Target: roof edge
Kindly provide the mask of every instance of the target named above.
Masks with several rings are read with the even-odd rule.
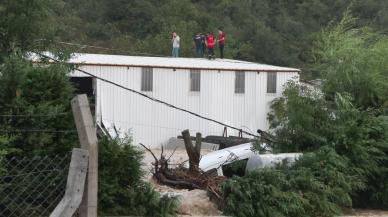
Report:
[[[203,67],[177,67],[169,66],[151,65],[131,64],[118,64],[88,63],[83,63],[69,62],[70,64],[79,65],[90,66],[94,66],[123,67],[148,67],[153,68],[174,69],[193,69],[223,71],[242,71],[263,72],[287,72],[291,73],[291,72],[295,73],[299,73],[302,71],[299,69],[290,68],[288,69],[280,69],[276,70],[270,69],[265,70],[265,69],[261,70],[255,69],[245,69],[225,68],[215,68],[207,67],[209,68]]]

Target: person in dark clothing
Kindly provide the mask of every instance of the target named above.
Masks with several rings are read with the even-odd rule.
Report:
[[[220,58],[222,59],[224,58],[224,54],[225,38],[225,34],[223,30],[221,29],[223,28],[219,28],[218,31],[219,35],[218,33],[218,43],[220,51]]]
[[[202,37],[200,33],[197,33],[197,34],[193,36],[193,43],[195,48],[196,56],[196,57],[200,58],[203,57],[203,52]]]
[[[207,38],[205,34],[201,34],[201,39],[202,45],[203,49],[202,47],[203,52],[202,53],[202,59],[204,56],[207,52],[207,43],[206,45]]]
[[[214,52],[214,48],[216,41],[216,40],[213,34],[211,33],[210,32],[207,36],[207,44],[208,56],[209,60],[213,58],[214,60],[215,58]]]

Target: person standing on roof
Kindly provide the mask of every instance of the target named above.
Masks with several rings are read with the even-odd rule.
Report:
[[[219,45],[220,53],[220,58],[222,59],[224,58],[224,54],[225,38],[225,34],[223,30],[222,31],[222,27],[221,27],[219,28],[218,29],[218,40],[217,40]]]
[[[207,44],[208,56],[209,60],[213,58],[214,59],[215,59],[214,50],[215,42],[215,38],[213,34],[211,33],[210,32],[207,36]]]
[[[193,42],[195,49],[197,59],[198,58],[204,57],[203,56],[203,51],[202,38],[201,33],[197,33],[193,38]]]
[[[172,36],[172,40],[171,38],[172,46],[172,57],[179,57],[180,40],[180,38],[175,31],[174,33],[173,31]]]
[[[201,34],[201,39],[202,49],[203,53],[202,51],[202,57],[201,55],[202,59],[206,53],[206,46],[207,48],[206,41],[207,39],[205,34]]]

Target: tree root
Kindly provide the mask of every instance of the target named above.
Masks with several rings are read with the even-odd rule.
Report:
[[[139,145],[143,146],[154,157],[155,161],[153,164],[153,178],[160,184],[169,186],[174,188],[181,189],[186,189],[190,190],[199,189],[206,190],[210,195],[211,199],[215,200],[218,205],[222,205],[223,197],[222,190],[221,188],[222,184],[227,178],[223,176],[213,176],[203,172],[198,168],[200,157],[200,150],[201,144],[197,142],[195,146],[187,140],[188,144],[185,145],[187,151],[190,159],[189,162],[190,165],[189,168],[185,168],[181,165],[176,168],[169,168],[169,161],[173,153],[167,159],[164,155],[162,146],[162,152],[159,160],[154,153],[148,148],[142,144]],[[184,136],[189,137],[188,131],[183,131]],[[198,139],[201,134],[197,134]]]

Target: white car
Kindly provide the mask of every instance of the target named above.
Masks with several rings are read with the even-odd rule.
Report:
[[[217,175],[220,176],[226,175],[227,176],[234,175],[232,173],[245,173],[245,171],[250,171],[266,167],[272,167],[277,164],[282,162],[283,160],[287,160],[287,162],[292,163],[299,158],[303,154],[299,153],[270,154],[264,154],[260,155],[253,151],[253,147],[251,143],[247,143],[245,144],[239,145],[224,149],[212,152],[202,156],[199,166],[202,171],[207,172],[217,172]],[[237,168],[231,169],[232,165],[237,165]],[[188,167],[188,164],[185,165]]]

